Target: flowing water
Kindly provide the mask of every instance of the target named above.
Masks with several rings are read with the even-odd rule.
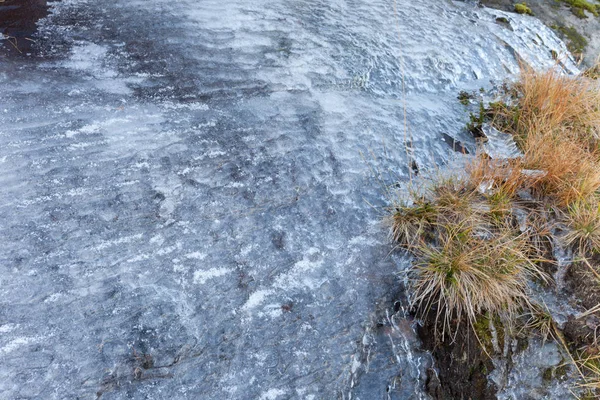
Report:
[[[468,117],[456,98],[459,91],[488,88],[517,72],[520,60],[538,68],[553,65],[552,52],[567,54],[564,45],[536,19],[478,8],[476,4],[435,0],[273,0],[84,1],[66,0],[50,3],[50,15],[40,20],[34,46],[21,54],[5,39],[0,54],[0,269],[0,398],[203,399],[426,399],[423,388],[430,357],[418,349],[413,320],[404,317],[405,298],[399,274],[409,263],[402,254],[391,254],[381,208],[389,204],[387,185],[409,179],[409,166],[423,169],[446,161],[453,153],[444,138],[450,137],[472,148],[474,142],[463,129]],[[569,59],[564,58],[565,70],[577,71]],[[510,24],[495,21],[500,15]]]

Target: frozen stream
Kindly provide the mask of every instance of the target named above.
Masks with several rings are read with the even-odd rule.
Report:
[[[396,273],[407,264],[399,255],[392,256],[381,219],[386,200],[384,185],[408,177],[406,140],[412,138],[412,152],[419,168],[443,162],[453,153],[443,139],[445,133],[467,145],[472,142],[462,130],[468,116],[455,98],[460,90],[477,90],[518,71],[518,57],[538,67],[552,65],[551,49],[563,55],[567,49],[535,19],[509,14],[511,29],[494,21],[501,13],[468,3],[433,0],[354,0],[133,0],[99,1],[67,0],[50,4],[50,15],[41,20],[32,55],[0,54],[0,399],[422,399],[427,356],[418,351],[410,323],[397,312],[403,296]]]

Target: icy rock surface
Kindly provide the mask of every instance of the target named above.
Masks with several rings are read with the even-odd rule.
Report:
[[[544,377],[544,373],[554,368],[560,367],[567,363],[564,352],[556,342],[544,342],[538,339],[531,339],[529,347],[514,356],[512,360],[514,364],[507,376],[500,376],[502,371],[500,362],[490,376],[500,389],[497,398],[501,400],[542,399],[549,400],[558,399],[570,399],[575,398],[572,391],[575,387],[573,381],[565,382],[565,377],[554,378],[550,379]]]
[[[474,4],[435,0],[409,1],[118,0],[108,1],[65,0],[51,4],[51,14],[41,21],[33,55],[0,59],[0,266],[0,398],[61,399],[411,399],[423,398],[424,373],[429,358],[418,351],[412,324],[394,302],[403,297],[396,273],[408,264],[398,256],[391,257],[379,207],[387,204],[384,184],[407,178],[410,153],[420,168],[444,161],[452,153],[442,139],[443,133],[472,144],[463,127],[468,117],[456,99],[459,90],[476,90],[517,72],[519,59],[537,67],[552,66],[551,49],[562,55],[567,49],[536,19],[477,8]],[[495,21],[501,15],[509,19],[512,29]],[[564,68],[576,71],[568,59]]]

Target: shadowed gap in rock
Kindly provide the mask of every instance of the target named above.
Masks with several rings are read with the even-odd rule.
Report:
[[[31,37],[37,28],[37,21],[48,14],[47,0],[5,0],[0,3],[0,30],[4,40],[0,42],[0,54],[7,56],[23,55],[30,53],[34,41]]]

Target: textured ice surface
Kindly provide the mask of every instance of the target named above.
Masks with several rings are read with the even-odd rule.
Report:
[[[501,389],[497,396],[499,400],[544,399],[568,399],[575,398],[572,391],[575,387],[573,380],[565,381],[565,376],[549,379],[543,375],[552,369],[564,367],[565,363],[569,364],[568,359],[560,345],[554,342],[544,342],[538,339],[531,339],[529,347],[513,356],[512,360],[514,364],[506,376],[501,376],[504,371],[502,362],[496,363],[496,368],[490,376]],[[566,377],[573,375],[567,368]]]
[[[51,15],[40,22],[37,56],[0,59],[0,302],[0,398],[205,399],[421,399],[426,356],[418,352],[411,321],[402,318],[402,308],[393,302],[403,297],[396,273],[408,264],[401,258],[391,257],[379,207],[387,204],[385,185],[407,177],[410,153],[421,168],[445,161],[451,153],[442,134],[473,144],[463,129],[467,116],[456,98],[458,91],[487,87],[518,71],[519,59],[537,67],[552,66],[551,49],[562,55],[567,51],[548,29],[532,18],[481,9],[472,4],[436,0],[406,1],[297,0],[60,1],[51,4]],[[511,20],[512,31],[494,21],[499,14]]]

